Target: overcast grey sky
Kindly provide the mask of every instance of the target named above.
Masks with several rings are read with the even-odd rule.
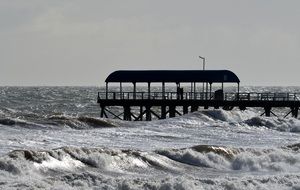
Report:
[[[0,85],[102,85],[107,75],[114,70],[125,69],[202,69],[202,63],[197,55],[207,57],[207,69],[228,69],[233,71],[239,76],[242,85],[293,85],[300,86],[300,0],[147,0],[0,0]]]

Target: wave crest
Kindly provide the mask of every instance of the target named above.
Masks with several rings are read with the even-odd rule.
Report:
[[[219,175],[228,172],[253,172],[260,171],[270,173],[278,172],[280,174],[283,172],[300,172],[300,165],[299,144],[282,147],[270,149],[236,148],[206,145],[200,145],[188,148],[159,150],[152,152],[146,152],[128,149],[126,150],[102,148],[68,147],[64,147],[51,150],[15,150],[0,158],[0,173],[5,176],[17,175],[18,178],[25,178],[29,175],[37,178],[39,182],[46,176],[60,184],[66,183],[73,187],[84,184],[85,188],[94,186],[95,182],[103,184],[109,184],[116,189],[131,188],[144,189],[146,184],[148,188],[157,189],[163,188],[198,189],[204,187],[225,187],[233,183],[237,187],[246,187],[252,183],[247,180],[238,181],[234,178],[217,178],[213,180],[204,178],[194,179],[187,175],[187,171],[197,173],[206,176],[206,172],[210,173],[214,171]],[[257,178],[255,181],[259,184],[267,184],[269,177],[263,179]],[[289,179],[300,180],[300,176],[291,176],[284,179]],[[185,176],[181,180],[174,176]],[[170,177],[166,176],[166,171]],[[111,180],[116,178],[116,182]]]
[[[40,119],[33,121],[29,121],[18,119],[12,118],[8,118],[0,119],[0,125],[9,126],[16,126],[20,127],[36,129],[45,128],[58,128],[67,127],[75,129],[80,129],[97,128],[112,127],[116,127],[116,125],[111,121],[99,118],[88,117],[86,116],[73,117],[61,115],[56,115],[52,116],[49,116],[42,119]]]

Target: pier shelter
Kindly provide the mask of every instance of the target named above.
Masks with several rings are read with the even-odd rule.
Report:
[[[133,118],[140,120],[146,115],[146,120],[151,120],[152,116],[153,115],[160,119],[166,118],[166,116],[173,117],[177,114],[180,114],[171,102],[179,102],[189,100],[209,100],[214,99],[223,100],[224,96],[223,91],[224,83],[235,83],[237,86],[237,92],[239,92],[239,86],[240,80],[233,72],[226,70],[149,70],[123,70],[119,71],[116,71],[110,74],[105,81],[106,85],[105,96],[102,92],[98,97],[98,101],[103,103],[99,106],[103,105],[101,113],[102,117],[106,115],[106,111],[114,115],[118,118],[121,118],[106,108],[106,103],[116,101],[119,101],[124,106],[123,120],[131,120]],[[142,110],[139,116],[136,116],[131,113],[131,107],[136,105],[135,104],[140,101],[140,110]],[[183,108],[183,114],[188,113],[189,106],[192,112],[198,110],[198,106],[186,105]],[[140,84],[147,84],[147,91],[141,92],[137,91],[137,86]],[[212,92],[212,84],[217,83],[221,84],[221,88],[217,92]],[[111,83],[119,83],[119,87],[118,91],[113,91],[109,88]],[[161,107],[161,114],[156,113],[150,109],[154,106],[158,106]],[[190,87],[189,91],[184,92],[181,84],[186,84],[189,83]],[[132,85],[132,91],[123,91],[123,85]],[[176,85],[175,89],[168,91],[166,89],[170,90],[170,88],[166,88],[171,83]],[[161,86],[160,91],[150,86],[155,83],[157,88],[157,84]],[[108,100],[105,104],[103,100],[103,94],[105,100]],[[202,85],[202,89],[199,87],[197,91],[197,86]],[[151,102],[159,102],[151,105]],[[128,105],[130,101],[133,105]],[[208,105],[203,107],[207,109]],[[122,103],[118,100],[123,100]]]
[[[240,80],[232,71],[226,70],[121,70],[111,73],[106,79],[106,88],[104,92],[98,92],[98,100],[101,110],[100,116],[108,118],[110,116],[124,120],[130,120],[140,121],[144,120],[149,121],[154,117],[158,119],[164,119],[168,117],[174,117],[177,115],[181,115],[196,111],[201,107],[207,109],[210,107],[217,109],[222,108],[225,110],[230,110],[236,107],[243,111],[248,107],[263,107],[265,116],[276,115],[272,110],[273,107],[285,107],[290,108],[290,112],[286,116],[290,114],[294,117],[298,117],[298,112],[300,104],[299,98],[299,94],[293,93],[258,93],[254,92],[240,93]],[[236,92],[224,93],[224,83],[232,83],[236,85]],[[212,92],[212,85],[219,83],[221,87],[217,90]],[[138,91],[138,87],[146,84],[146,88]],[[191,87],[183,90],[183,84]],[[128,83],[132,88],[128,91]],[[117,87],[113,86],[112,83],[117,84]]]
[[[106,81],[106,98],[108,98],[109,92],[109,83],[120,83],[120,90],[119,88],[120,99],[124,99],[123,95],[122,87],[124,83],[129,83],[133,85],[132,98],[136,100],[138,93],[136,89],[138,83],[148,83],[148,90],[143,97],[148,99],[155,98],[154,94],[151,94],[151,83],[161,83],[161,92],[155,92],[156,95],[160,94],[162,99],[171,99],[170,95],[174,95],[174,93],[170,94],[171,93],[166,92],[166,83],[173,83],[177,85],[176,91],[176,95],[177,99],[184,99],[182,89],[180,85],[182,83],[190,83],[191,85],[190,91],[187,95],[185,99],[189,98],[190,99],[212,99],[212,83],[222,83],[222,88],[220,92],[223,91],[223,83],[237,83],[237,91],[239,91],[239,86],[240,80],[233,72],[226,70],[165,70],[135,70],[128,71],[124,70],[122,71],[116,71],[112,73],[107,77]],[[205,84],[206,87],[200,92],[196,92],[196,84],[198,83]]]

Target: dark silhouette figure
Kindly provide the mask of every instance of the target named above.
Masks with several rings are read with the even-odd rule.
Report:
[[[180,92],[181,90],[179,86],[177,86],[177,99],[179,100],[181,96],[180,97]]]
[[[182,87],[181,89],[180,87],[180,98],[182,101],[183,97],[183,92],[184,92]]]

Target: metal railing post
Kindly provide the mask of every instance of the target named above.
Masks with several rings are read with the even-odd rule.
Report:
[[[165,82],[162,82],[162,99],[165,99]]]
[[[134,84],[133,89],[133,99],[136,99],[136,82],[133,82],[133,86]]]
[[[106,82],[106,99],[108,99],[108,82]]]
[[[151,97],[151,84],[152,83],[148,82],[148,99],[152,98]]]

